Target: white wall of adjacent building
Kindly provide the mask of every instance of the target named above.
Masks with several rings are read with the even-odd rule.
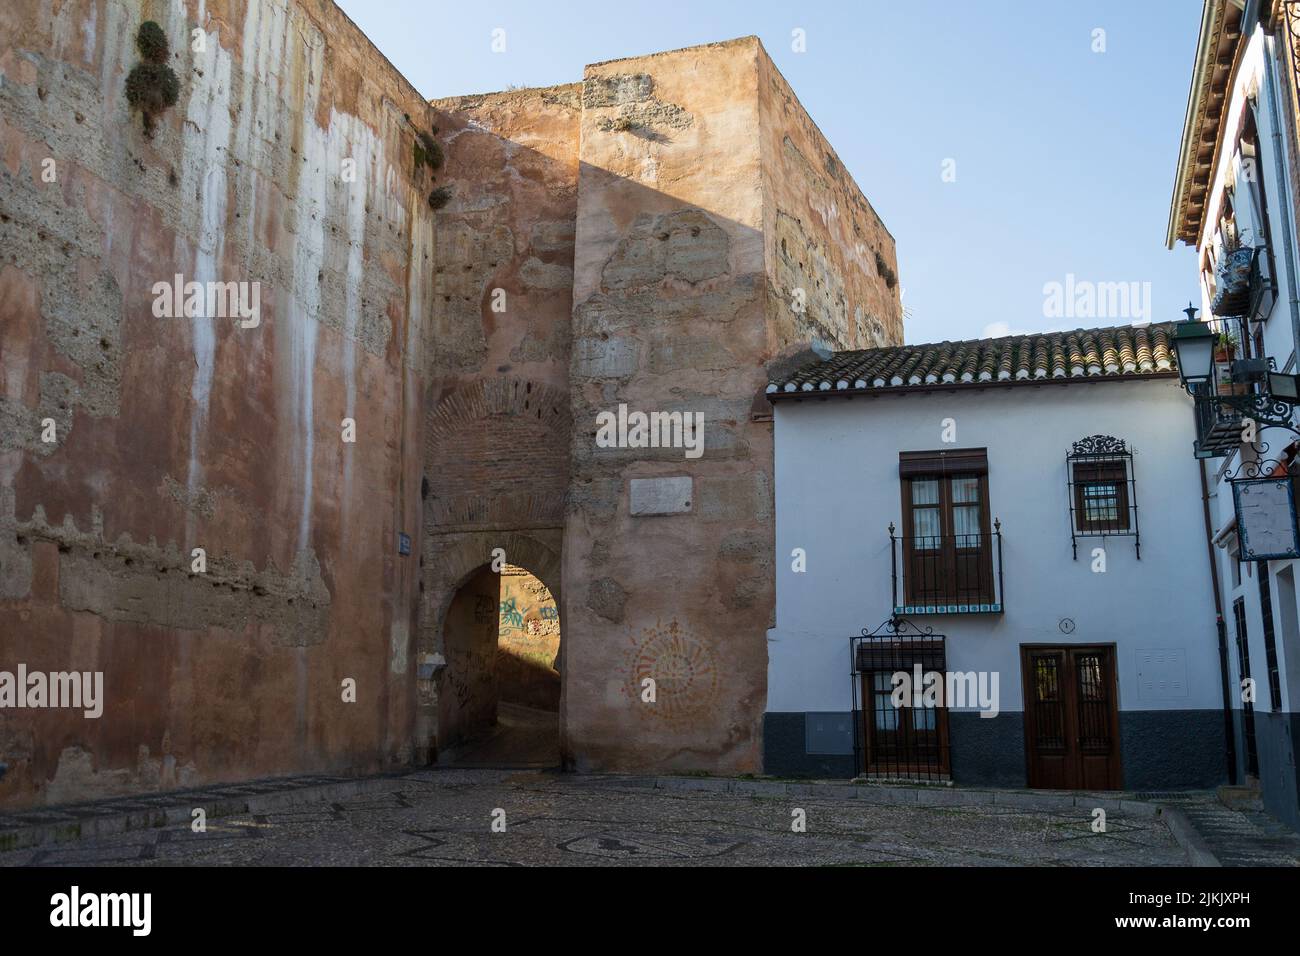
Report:
[[[1260,197],[1266,203],[1277,293],[1263,328],[1265,354],[1275,359],[1279,370],[1296,372],[1292,272],[1288,269],[1285,227],[1290,222],[1292,262],[1297,252],[1291,185],[1287,176],[1290,137],[1284,119],[1279,120],[1272,108],[1289,109],[1283,77],[1266,69],[1270,41],[1262,30],[1256,27],[1245,48],[1230,92],[1222,129],[1233,131],[1240,129],[1253,92],[1259,105],[1256,114],[1261,154],[1248,171],[1234,141],[1227,142],[1212,183],[1198,249],[1212,245],[1223,211],[1226,188],[1235,182],[1237,223],[1255,240],[1262,235]],[[1257,686],[1256,709],[1300,710],[1300,631],[1296,592],[1300,589],[1300,569],[1291,561],[1278,561],[1235,568],[1235,535],[1227,535],[1217,550],[1234,682],[1240,679],[1232,603],[1240,597],[1245,603],[1251,670]],[[1240,468],[1239,455],[1206,463],[1213,491],[1211,502],[1215,532],[1229,527],[1235,516],[1231,486],[1223,478],[1226,471]],[[1274,706],[1269,687],[1258,579],[1260,572],[1269,575],[1278,666],[1282,676],[1281,698]],[[1276,456],[1293,437],[1280,429],[1262,433],[1269,446],[1268,454]],[[1202,283],[1203,315],[1209,316],[1210,299]],[[1281,149],[1284,175],[1279,176],[1276,157]],[[1262,189],[1251,187],[1249,176],[1257,176]]]
[[[1191,457],[1194,433],[1191,402],[1174,379],[975,389],[775,402],[777,625],[769,631],[768,711],[848,711],[851,707],[849,638],[891,616],[890,522],[902,533],[899,452],[950,448],[987,448],[990,515],[1002,519],[1005,614],[929,615],[913,619],[945,635],[949,671],[998,671],[1001,712],[1023,711],[1020,644],[1115,644],[1120,710],[1220,709],[1223,701],[1198,464]],[[1075,441],[1097,433],[1125,439],[1133,451],[1142,559],[1130,537],[1079,538],[1079,558],[1072,559],[1066,457]],[[1139,678],[1143,650],[1181,650],[1186,682],[1177,697],[1153,691]],[[1093,548],[1105,545],[1106,572],[1092,571]],[[956,443],[941,441],[944,419],[956,421]],[[806,552],[806,572],[792,570],[792,551]],[[1074,621],[1073,633],[1062,633],[1061,620]]]
[[[1278,292],[1263,330],[1266,353],[1275,357],[1280,371],[1292,360],[1295,336],[1291,311],[1292,285],[1285,259],[1286,247],[1282,229],[1287,220],[1283,204],[1291,204],[1290,184],[1285,174],[1279,179],[1275,157],[1280,146],[1284,156],[1283,170],[1288,169],[1284,155],[1290,141],[1284,119],[1280,122],[1271,110],[1275,101],[1279,110],[1287,110],[1286,89],[1281,77],[1270,77],[1266,64],[1270,39],[1257,27],[1245,47],[1230,93],[1222,127],[1233,132],[1240,129],[1253,94],[1259,104],[1256,113],[1261,152],[1251,170],[1243,167],[1243,159],[1234,143],[1224,144],[1231,149],[1220,158],[1209,193],[1198,250],[1212,244],[1218,228],[1227,186],[1235,184],[1235,207],[1240,228],[1250,231],[1247,237],[1252,244],[1263,236],[1258,196],[1266,203]],[[1210,317],[1209,292],[1202,283],[1202,316]],[[1257,177],[1261,190],[1250,183],[1251,176]],[[1256,197],[1254,202],[1243,201],[1248,196]]]

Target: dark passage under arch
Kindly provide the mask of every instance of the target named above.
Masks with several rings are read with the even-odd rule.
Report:
[[[463,766],[508,766],[557,767],[560,763],[560,624],[557,603],[545,584],[525,568],[507,564],[499,573],[486,564],[471,575],[455,593],[445,619],[443,640],[446,662],[439,691],[440,764]]]

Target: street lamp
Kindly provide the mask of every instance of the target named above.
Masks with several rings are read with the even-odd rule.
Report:
[[[1190,392],[1194,387],[1205,385],[1212,381],[1214,373],[1214,354],[1216,337],[1208,325],[1195,319],[1196,309],[1190,305],[1185,311],[1189,320],[1175,324],[1173,341],[1181,384]]]
[[[1267,391],[1271,398],[1292,405],[1300,405],[1300,377],[1295,375],[1273,372],[1269,371],[1267,375]]]

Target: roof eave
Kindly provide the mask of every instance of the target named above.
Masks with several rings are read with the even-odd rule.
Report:
[[[1225,0],[1205,0],[1187,105],[1185,115],[1175,182],[1166,234],[1166,247],[1172,250],[1180,237],[1180,229],[1188,179],[1189,160],[1194,142],[1199,139],[1201,107],[1203,99],[1205,73],[1212,53],[1213,26]]]
[[[1151,381],[1165,381],[1178,378],[1177,370],[1155,372],[1085,376],[1070,376],[1027,379],[996,380],[981,382],[927,383],[915,385],[889,386],[837,389],[823,389],[767,392],[765,397],[772,403],[791,401],[885,395],[921,394],[935,392],[967,391],[1004,388]]]

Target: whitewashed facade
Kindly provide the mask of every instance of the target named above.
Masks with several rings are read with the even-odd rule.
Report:
[[[1271,360],[1277,371],[1296,372],[1296,345],[1300,338],[1300,261],[1297,257],[1296,205],[1297,163],[1297,5],[1208,1],[1204,7],[1167,237],[1168,246],[1182,240],[1197,251],[1200,317],[1235,338],[1234,358]],[[1240,561],[1231,479],[1295,469],[1294,430],[1262,427],[1254,443],[1204,451],[1216,556],[1218,604],[1231,679],[1234,728],[1232,782],[1258,788],[1267,810],[1300,829],[1300,779],[1296,772],[1297,736],[1300,732],[1300,626],[1295,561]],[[1260,270],[1253,283],[1262,289],[1242,315],[1213,316],[1214,299],[1222,282],[1217,267],[1233,237],[1259,251]]]
[[[1194,435],[1191,402],[1165,364],[1146,375],[1078,368],[1038,377],[1031,373],[971,375],[947,385],[937,373],[900,379],[818,384],[815,366],[804,384],[774,383],[777,606],[775,627],[770,630],[765,768],[769,774],[823,776],[869,772],[870,723],[895,719],[874,714],[854,670],[849,638],[893,618],[899,604],[912,624],[943,636],[947,671],[996,676],[996,716],[982,717],[972,704],[949,707],[944,776],[961,785],[1075,785],[1036,777],[1028,755],[1024,648],[1109,647],[1114,672],[1105,678],[1119,718],[1114,742],[1120,775],[1109,786],[1140,790],[1214,786],[1226,780],[1223,692],[1198,464],[1189,455]],[[987,515],[1001,524],[999,612],[913,614],[895,575],[906,543],[890,540],[902,533],[909,501],[899,460],[916,453],[982,451],[986,463]],[[1094,436],[1113,436],[1132,452],[1130,477],[1138,536],[1075,537],[1069,457],[1076,443]],[[971,351],[1033,353],[1034,339],[964,343]]]

